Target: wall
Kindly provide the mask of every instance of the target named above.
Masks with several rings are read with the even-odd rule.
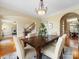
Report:
[[[38,29],[40,21],[39,19],[34,17],[26,16],[23,14],[16,12],[9,10],[11,11],[1,8],[0,9],[0,14],[4,16],[4,19],[7,19],[12,20],[17,22],[17,26],[18,36],[22,36],[23,34],[23,29],[24,27],[29,25],[33,22],[36,22],[36,26]],[[64,10],[58,12],[54,14],[47,17],[46,16],[44,20],[46,20],[46,22],[51,23],[53,24],[53,28],[52,29],[48,29],[48,32],[49,30],[50,34],[53,34],[58,33],[56,34],[60,35],[60,20],[62,16],[69,12],[74,12],[78,14],[79,14],[79,6],[74,6],[74,7]]]
[[[1,19],[0,21],[0,36],[1,34]]]
[[[2,22],[2,28],[4,37],[5,36],[13,34],[12,33],[12,25],[13,27],[12,23],[10,23]]]
[[[23,16],[25,17],[21,16],[4,16],[5,19],[1,19],[3,20],[7,20],[11,21],[16,22],[17,26],[17,34],[19,37],[23,36],[24,27],[25,28],[26,28],[34,22],[36,23],[36,31],[38,29],[40,22],[37,18],[29,17],[27,17]]]
[[[16,21],[17,22],[17,26],[18,36],[22,36],[23,34],[24,28],[28,27],[28,26],[34,22],[36,23],[36,31],[38,29],[40,21],[38,19],[32,18],[30,17],[31,18],[26,17],[26,18],[21,17],[23,18],[19,17],[21,18]]]
[[[60,35],[60,20],[62,17],[63,16],[67,13],[71,12],[75,12],[75,13],[79,14],[79,6],[75,6],[75,7],[70,8],[66,10],[61,10],[63,11],[58,12],[54,15],[51,15],[46,18],[46,19],[48,22],[53,24],[53,29],[50,29],[51,33],[50,31],[51,34],[56,33],[59,35]]]
[[[1,30],[2,26],[2,19],[1,21],[2,17],[0,14],[0,35],[2,35],[2,28]]]
[[[28,26],[34,22],[36,23],[36,31],[38,29],[40,21],[38,18],[30,16],[25,15],[21,13],[15,12],[17,11],[9,10],[4,8],[0,8],[0,15],[2,15],[4,17],[0,20],[8,20],[13,21],[17,23],[17,34],[19,37],[24,35],[23,34],[24,28]]]

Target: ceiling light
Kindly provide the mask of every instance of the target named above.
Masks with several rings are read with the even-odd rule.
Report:
[[[45,15],[47,11],[47,7],[44,6],[43,0],[40,0],[40,3],[39,8],[36,8],[36,13],[39,15]]]

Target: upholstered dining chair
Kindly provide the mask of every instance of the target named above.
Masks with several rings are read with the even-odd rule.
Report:
[[[33,55],[35,54],[34,48],[33,48],[29,46],[28,45],[26,49],[24,49],[24,47],[21,43],[20,39],[15,35],[13,37],[14,43],[15,41],[16,52],[19,59],[30,59],[34,57]]]
[[[52,59],[59,59],[61,55],[62,51],[64,47],[65,38],[63,38],[67,35],[63,35],[61,38],[60,36],[56,44],[56,46],[50,45],[49,45],[43,48],[42,53],[47,56],[51,58]]]

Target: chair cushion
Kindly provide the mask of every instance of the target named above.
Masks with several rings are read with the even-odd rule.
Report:
[[[28,44],[25,48],[24,46],[25,56],[29,51],[34,50],[36,50],[34,48],[29,45]]]
[[[35,49],[26,49],[26,52],[25,59],[34,59],[34,56],[36,56],[36,52]]]
[[[51,58],[52,57],[54,57],[55,47],[53,44],[51,44],[43,48],[42,53],[47,56]]]
[[[33,47],[27,44],[26,48],[25,46],[24,49],[29,49],[27,48],[31,49],[35,49]]]

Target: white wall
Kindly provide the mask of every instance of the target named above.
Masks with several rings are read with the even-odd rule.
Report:
[[[8,36],[12,35],[12,31],[13,33],[12,29],[14,25],[13,24],[13,23],[2,22],[2,26],[3,34],[4,36]]]
[[[38,19],[32,18],[22,18],[24,17],[21,18],[17,20],[16,19],[17,25],[18,36],[23,36],[23,34],[24,28],[28,27],[30,25],[34,22],[36,23],[36,31],[38,29],[40,21]]]
[[[1,36],[1,31],[2,25],[1,27],[2,23],[1,25],[1,19],[0,22],[0,34]]]
[[[38,18],[30,16],[20,13],[17,11],[11,10],[1,7],[0,8],[0,15],[4,17],[0,20],[7,20],[5,19],[12,21],[16,21],[17,25],[17,35],[19,36],[23,36],[23,32],[24,28],[30,25],[31,23],[36,22],[36,31],[39,26],[40,20]]]
[[[63,16],[68,13],[70,12],[74,12],[78,14],[79,14],[79,6],[74,6],[76,7],[69,8],[69,9],[58,12],[54,15],[51,15],[46,18],[46,22],[47,20],[48,22],[53,24],[53,28],[48,30],[52,32],[49,33],[53,34],[54,33],[58,33],[56,34],[60,35],[60,20],[62,17]]]
[[[12,20],[17,22],[17,26],[18,36],[22,36],[23,34],[23,29],[24,27],[29,25],[33,22],[36,22],[36,26],[38,29],[40,21],[41,20],[37,20],[39,19],[37,18],[26,16],[22,14],[16,12],[10,11],[9,13],[9,10],[6,10],[1,8],[0,11],[0,15],[1,13],[4,17],[4,19],[7,19]],[[47,17],[46,16],[44,20],[48,23],[52,23],[53,24],[53,28],[52,29],[48,29],[48,30],[50,33],[51,34],[58,33],[56,34],[60,35],[60,21],[61,17],[67,13],[71,12],[75,12],[75,13],[79,14],[79,6],[74,6],[76,7],[68,8],[70,9],[60,11],[55,14],[51,15]]]
[[[40,22],[38,18],[30,17],[25,16],[27,17],[23,16],[25,17],[22,16],[3,16],[5,17],[1,20],[6,20],[7,18],[7,20],[16,22],[17,26],[17,34],[19,37],[23,36],[24,27],[25,28],[26,28],[34,22],[36,23],[36,31],[38,29],[39,25]]]

